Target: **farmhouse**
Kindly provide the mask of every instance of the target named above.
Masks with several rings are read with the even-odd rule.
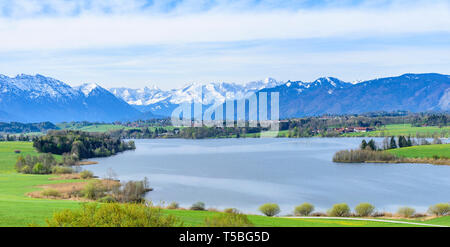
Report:
[[[334,130],[339,133],[344,133],[361,132],[367,132],[374,131],[375,129],[371,127],[347,127],[343,128],[335,128]]]

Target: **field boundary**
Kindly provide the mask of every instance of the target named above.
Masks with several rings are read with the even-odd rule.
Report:
[[[281,218],[300,219],[318,219],[347,220],[366,221],[378,222],[393,223],[405,224],[422,226],[437,227],[450,227],[448,226],[431,224],[414,222],[397,221],[393,220],[379,219],[356,218],[346,217],[319,217],[303,216],[305,217],[297,216],[293,216],[291,217],[283,217]]]

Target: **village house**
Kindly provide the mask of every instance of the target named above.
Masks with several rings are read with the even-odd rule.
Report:
[[[374,131],[375,129],[371,127],[347,127],[343,128],[335,128],[334,130],[339,133],[344,133],[361,132],[367,132]]]

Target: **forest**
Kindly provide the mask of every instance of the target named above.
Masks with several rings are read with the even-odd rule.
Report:
[[[118,138],[113,137],[107,133],[91,133],[79,131],[67,130],[58,130],[56,131],[49,131],[46,135],[38,137],[33,140],[33,145],[40,153],[49,153],[62,155],[63,154],[69,154],[78,158],[79,159],[110,156],[123,151],[135,149],[135,145],[133,141],[126,142]]]

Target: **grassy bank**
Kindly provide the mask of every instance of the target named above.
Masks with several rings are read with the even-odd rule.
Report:
[[[450,158],[450,144],[437,144],[435,145],[428,145],[414,146],[395,149],[388,150],[386,151],[397,156],[407,158],[426,158],[445,157]]]

